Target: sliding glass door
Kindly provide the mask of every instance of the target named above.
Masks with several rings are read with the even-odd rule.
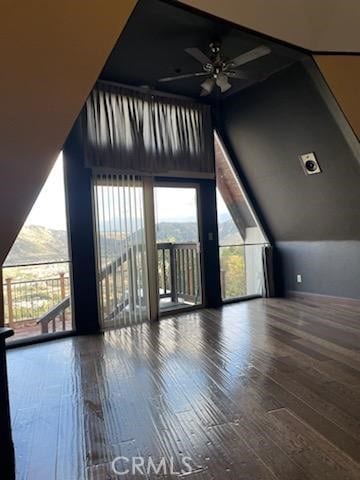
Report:
[[[143,178],[133,175],[99,174],[94,176],[94,208],[99,304],[102,329],[131,325],[150,319],[157,319],[160,312],[171,311],[202,305],[202,293],[198,207],[198,189],[196,185],[160,183],[155,185],[150,177]]]

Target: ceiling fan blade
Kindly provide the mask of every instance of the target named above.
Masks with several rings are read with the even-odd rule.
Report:
[[[271,49],[269,47],[262,45],[247,52],[227,62],[227,65],[230,65],[233,69],[235,66],[235,68],[245,64],[252,61],[256,60],[256,59],[269,54],[271,53]]]
[[[193,73],[180,75],[168,77],[165,77],[158,80],[158,82],[169,82],[184,79],[197,77],[202,76],[207,76],[210,74],[206,72],[195,72],[197,73]]]
[[[211,64],[211,61],[206,54],[203,53],[199,48],[195,47],[190,47],[192,48],[186,48],[185,51],[187,53],[192,56],[192,57],[198,61],[203,65],[208,63]]]
[[[224,93],[230,89],[231,89],[232,85],[229,83],[228,78],[225,74],[221,73],[220,73],[216,79],[216,84],[220,89],[222,94],[223,93]]]
[[[206,96],[210,94],[213,90],[215,86],[216,83],[215,78],[211,77],[213,78],[209,78],[202,83],[201,86],[202,90],[201,91],[200,96]]]
[[[243,71],[228,71],[224,74],[230,78],[232,78],[246,80],[252,80],[254,77],[254,75],[248,73]]]

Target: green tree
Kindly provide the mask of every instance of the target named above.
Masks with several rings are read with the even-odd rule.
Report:
[[[225,298],[231,298],[246,295],[246,275],[245,266],[244,249],[240,246],[235,246],[233,247],[225,247],[221,248],[221,268],[224,272],[225,286]]]

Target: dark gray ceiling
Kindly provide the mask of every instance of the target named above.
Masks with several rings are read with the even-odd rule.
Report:
[[[183,79],[170,83],[160,83],[156,80],[162,77],[202,71],[201,65],[183,50],[188,47],[198,47],[207,53],[211,41],[217,39],[221,40],[224,54],[231,59],[260,45],[267,45],[273,50],[271,54],[256,60],[241,68],[242,70],[255,75],[265,77],[292,64],[304,55],[295,50],[248,33],[212,18],[200,15],[186,9],[169,4],[160,0],[140,0],[137,5],[109,58],[100,76],[101,79],[135,86],[148,85],[153,89],[198,98],[200,90],[200,85],[204,78]],[[234,87],[221,97],[228,96],[252,84],[247,80],[230,80]],[[217,88],[212,98],[220,96]]]

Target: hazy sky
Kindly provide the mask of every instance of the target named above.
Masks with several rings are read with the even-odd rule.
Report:
[[[26,225],[38,225],[53,229],[66,230],[66,218],[62,154],[60,154],[31,211],[26,221]],[[155,188],[155,199],[156,217],[161,221],[196,221],[195,189],[191,188]],[[220,215],[227,213],[227,209],[219,194],[218,196],[218,210]]]
[[[159,188],[155,188],[155,206],[156,216],[159,221],[196,221],[196,190],[193,188],[171,188],[161,187]],[[217,205],[219,216],[229,212],[228,211],[220,195],[217,195]]]
[[[63,164],[62,154],[60,153],[49,176],[42,189],[26,221],[25,225],[38,225],[53,229],[66,230],[65,196],[64,191]]]

